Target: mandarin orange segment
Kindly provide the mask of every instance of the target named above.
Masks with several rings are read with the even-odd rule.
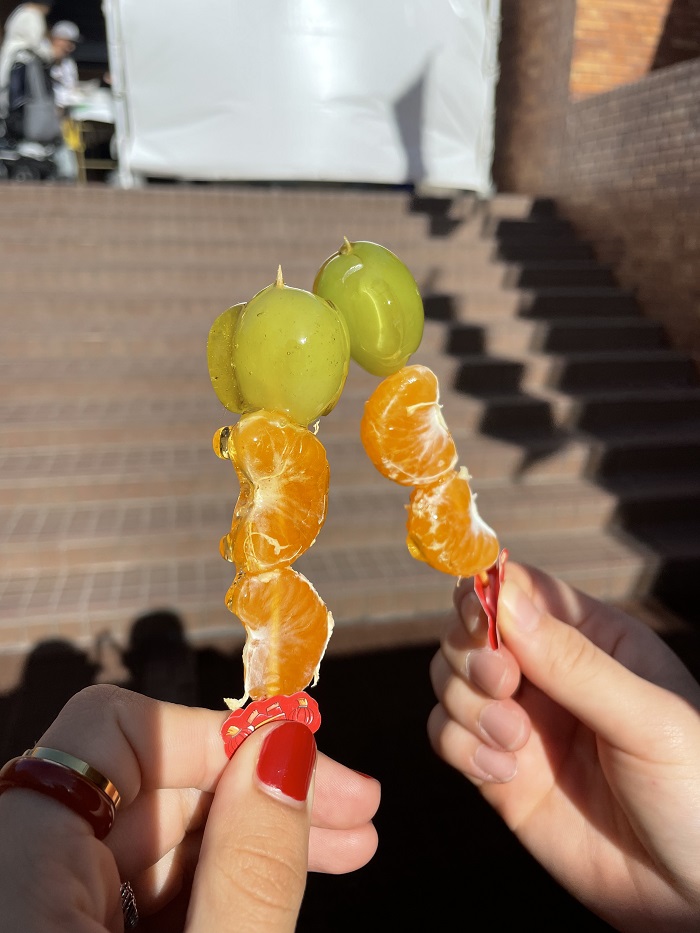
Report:
[[[470,489],[468,472],[463,467],[459,472],[455,471],[440,483],[417,488],[412,491],[408,508],[407,545],[412,556],[445,573],[463,577],[470,577],[482,572],[496,561],[499,551],[499,543],[495,532],[483,521],[477,509],[476,498]]]
[[[366,403],[360,431],[362,442],[368,456],[380,473],[400,485],[420,486],[433,484],[452,471],[457,461],[457,452],[454,441],[442,416],[437,376],[428,368],[418,364],[404,367],[394,374],[381,381]]]
[[[239,573],[226,595],[226,604],[244,625],[247,634],[243,655],[246,693],[255,700],[280,694],[290,695],[306,688],[318,675],[318,670],[333,628],[333,617],[310,582],[298,572],[287,567],[266,572],[253,574]]]
[[[236,426],[218,432],[214,440],[219,454],[232,461],[240,483],[240,492],[234,512],[231,531],[221,539],[220,550],[223,557],[234,562],[239,569],[257,573],[289,565],[312,546],[326,518],[329,483],[329,468],[324,447],[312,432],[280,414],[260,411],[241,416]]]

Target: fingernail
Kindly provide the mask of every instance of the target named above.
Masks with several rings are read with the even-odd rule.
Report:
[[[517,759],[512,753],[493,749],[485,745],[480,745],[474,755],[474,762],[481,774],[482,779],[498,783],[506,783],[515,777],[517,770]]]
[[[475,639],[481,636],[486,636],[487,630],[487,622],[485,614],[475,593],[472,591],[465,595],[461,603],[459,611],[464,625],[469,634]]]
[[[260,751],[257,766],[257,776],[261,783],[278,795],[288,797],[300,802],[306,801],[316,758],[316,744],[312,732],[301,722],[287,721],[270,731],[265,738]]]
[[[506,750],[512,750],[520,746],[523,735],[523,723],[521,717],[511,709],[506,708],[500,703],[489,703],[483,708],[478,721],[478,725],[483,735]]]
[[[507,674],[505,659],[501,655],[488,648],[470,650],[466,657],[466,668],[467,676],[472,683],[489,695],[494,695],[500,691]]]
[[[353,769],[355,773],[364,778],[365,778],[376,781],[378,779],[368,774],[360,771],[356,769]]]
[[[506,581],[500,593],[499,606],[503,606],[508,612],[516,628],[524,632],[533,632],[539,623],[539,613],[529,598],[521,588],[514,583]]]

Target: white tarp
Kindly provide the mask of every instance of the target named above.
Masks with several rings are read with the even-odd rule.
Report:
[[[196,0],[103,0],[117,113],[117,140],[122,184],[129,185],[142,176],[208,180],[284,180],[421,184],[489,193],[499,24],[499,0]]]

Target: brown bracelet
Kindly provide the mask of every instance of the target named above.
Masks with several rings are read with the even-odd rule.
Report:
[[[37,747],[6,763],[0,771],[0,795],[11,788],[22,788],[36,791],[52,798],[67,806],[89,823],[98,839],[103,839],[111,829],[120,800],[120,796],[115,786],[95,769],[85,762],[59,750],[42,747]]]

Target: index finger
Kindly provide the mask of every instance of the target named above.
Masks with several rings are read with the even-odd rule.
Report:
[[[226,712],[186,707],[156,700],[113,685],[100,684],[88,687],[71,698],[37,744],[54,747],[86,761],[111,781],[117,787],[125,806],[133,801],[141,789],[168,788],[196,788],[203,791],[213,791],[228,760],[219,733]]]

